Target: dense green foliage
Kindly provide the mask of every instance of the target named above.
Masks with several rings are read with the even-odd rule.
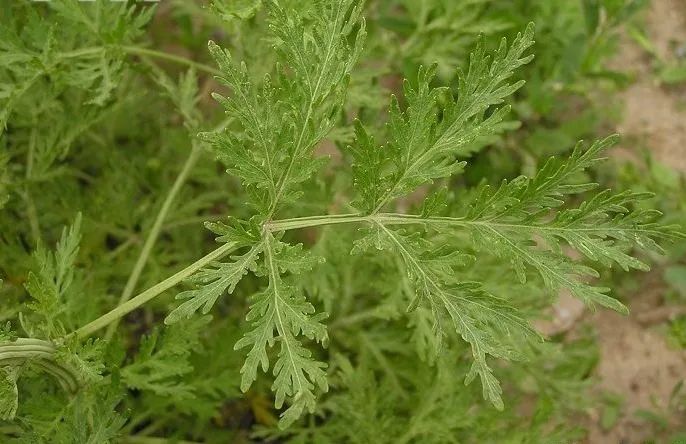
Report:
[[[598,280],[600,268],[647,270],[650,257],[683,234],[648,203],[649,190],[612,192],[599,187],[593,170],[618,137],[576,143],[577,138],[597,133],[599,113],[584,92],[625,81],[603,67],[615,27],[642,6],[636,1],[553,2],[342,0],[218,1],[204,8],[178,0],[159,5],[98,1],[55,0],[43,3],[15,2],[0,11],[0,269],[3,281],[0,293],[0,432],[3,442],[155,442],[154,437],[197,442],[234,442],[275,439],[292,442],[564,442],[584,435],[569,419],[589,403],[583,392],[595,360],[594,344],[586,336],[565,344],[544,338],[530,325],[564,288],[591,307],[627,310]],[[578,118],[560,119],[572,102],[583,109]],[[510,145],[520,144],[522,154],[513,154]],[[522,421],[523,404],[532,412]]]

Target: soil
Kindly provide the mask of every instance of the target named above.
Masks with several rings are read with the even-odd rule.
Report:
[[[653,273],[647,278],[642,292],[634,297],[630,306],[632,313],[629,318],[603,309],[588,317],[596,329],[600,350],[600,359],[595,371],[596,384],[593,392],[609,395],[619,395],[622,399],[621,415],[610,430],[604,430],[600,425],[601,412],[598,408],[589,412],[590,424],[588,442],[593,444],[600,443],[626,444],[641,443],[648,439],[663,435],[668,436],[685,428],[684,412],[668,412],[670,395],[679,382],[686,378],[686,352],[676,349],[668,343],[664,334],[653,326],[646,326],[639,321],[639,314],[650,307],[661,304],[661,292],[658,273]],[[657,430],[655,426],[636,414],[642,411],[649,411],[662,415],[667,422],[665,430]]]
[[[665,413],[670,395],[675,386],[686,378],[686,353],[669,345],[664,334],[658,330],[659,323],[643,321],[640,314],[661,309],[665,289],[660,280],[660,271],[656,270],[645,277],[641,291],[629,300],[631,315],[626,317],[604,310],[584,317],[595,326],[600,348],[600,359],[595,376],[598,382],[595,392],[615,393],[623,398],[622,413],[613,427],[606,431],[599,426],[601,411],[590,411],[589,443],[634,444],[656,437],[667,437],[678,431],[686,431],[686,412]],[[654,58],[624,35],[619,54],[613,63],[615,68],[631,72],[636,80],[620,95],[625,105],[623,117],[616,131],[625,136],[624,140],[640,143],[630,147],[626,141],[622,150],[635,151],[642,145],[649,148],[658,161],[686,172],[686,89],[664,87],[658,83],[653,68]],[[686,3],[682,0],[653,0],[645,16],[646,33],[660,59],[668,60],[674,57],[674,43],[683,44],[686,40]],[[635,414],[642,409],[658,412],[669,422],[661,432],[654,425]]]
[[[624,112],[623,119],[616,131],[625,136],[634,136],[654,153],[657,159],[682,171],[686,171],[686,116],[684,109],[686,102],[686,89],[674,87],[660,87],[653,71],[654,58],[625,35],[618,54],[612,65],[620,71],[632,73],[636,80],[623,92]],[[656,53],[661,60],[674,60],[675,46],[686,44],[686,3],[682,0],[653,0],[645,17],[646,33]]]

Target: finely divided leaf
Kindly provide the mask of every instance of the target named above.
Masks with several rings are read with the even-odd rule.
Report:
[[[387,146],[381,148],[373,147],[370,140],[362,130],[357,130],[358,139],[357,146],[351,150],[357,166],[353,171],[355,182],[362,200],[358,207],[370,213],[376,213],[395,198],[408,194],[421,185],[439,178],[447,177],[461,170],[464,165],[458,158],[469,145],[477,139],[497,132],[509,107],[503,106],[490,112],[490,108],[498,105],[523,85],[524,81],[508,82],[516,69],[532,60],[533,56],[524,54],[533,44],[533,24],[529,24],[524,32],[518,35],[509,47],[504,39],[493,56],[486,54],[482,39],[471,55],[468,72],[458,71],[458,94],[456,98],[449,95],[447,88],[432,88],[431,83],[435,75],[436,66],[420,67],[417,79],[417,86],[413,86],[406,80],[403,88],[407,107],[402,110],[396,97],[392,100],[388,128],[390,136]],[[381,150],[388,161],[375,161],[372,169],[361,167],[377,156],[372,150]]]
[[[419,234],[393,230],[381,224],[377,224],[368,235],[357,243],[356,249],[366,249],[372,246],[393,251],[402,258],[406,271],[411,279],[416,295],[410,303],[409,310],[415,310],[420,303],[427,303],[433,314],[434,330],[439,340],[448,333],[444,324],[446,320],[452,324],[452,328],[470,345],[474,361],[466,380],[467,384],[478,374],[481,379],[484,397],[492,402],[497,408],[502,408],[501,388],[486,360],[487,355],[507,359],[524,359],[522,348],[529,342],[539,340],[538,335],[511,305],[505,301],[490,294],[477,282],[461,282],[457,270],[469,262],[469,257],[458,252],[438,249],[427,239],[422,238]],[[417,327],[423,325],[415,323]]]
[[[334,120],[342,106],[347,86],[347,78],[360,54],[365,34],[360,2],[353,0],[343,0],[332,2],[315,2],[310,15],[300,16],[297,11],[285,10],[278,1],[269,2],[270,28],[275,37],[279,63],[275,73],[266,73],[259,85],[251,78],[245,65],[236,63],[227,51],[210,42],[209,49],[223,73],[217,79],[230,88],[233,94],[228,98],[214,93],[214,98],[222,104],[228,114],[238,120],[240,131],[228,129],[224,131],[203,134],[218,156],[229,168],[228,172],[239,177],[252,197],[253,203],[261,212],[272,214],[282,200],[291,201],[300,195],[297,185],[310,178],[322,165],[322,160],[312,159],[312,149],[334,127]]]
[[[128,387],[153,393],[159,396],[170,397],[176,400],[186,400],[193,397],[193,388],[183,382],[182,377],[194,370],[190,360],[191,353],[197,352],[200,346],[200,336],[207,326],[211,317],[196,317],[161,329],[156,329],[151,333],[143,338],[137,355],[133,360],[121,369],[121,379]]]
[[[282,415],[280,426],[285,427],[295,421],[305,410],[314,411],[316,398],[314,390],[327,391],[325,364],[312,357],[312,353],[300,343],[299,335],[321,343],[326,343],[327,337],[326,327],[322,324],[323,314],[314,314],[314,307],[307,300],[299,288],[288,284],[281,276],[283,271],[300,272],[312,267],[314,263],[306,257],[302,259],[293,254],[299,247],[286,246],[267,233],[264,247],[265,271],[269,279],[269,284],[267,288],[253,297],[253,302],[246,319],[252,323],[252,329],[235,345],[235,349],[249,347],[246,360],[241,370],[242,377],[241,388],[245,392],[257,377],[258,366],[265,372],[269,367],[269,358],[266,349],[279,342],[279,352],[273,371],[275,378],[272,388],[276,393],[275,403],[277,408],[282,407],[285,401],[289,400],[290,406]]]
[[[33,256],[35,264],[33,268],[29,273],[25,286],[34,301],[27,306],[41,318],[36,327],[49,337],[57,336],[64,333],[64,319],[69,304],[68,295],[74,279],[75,261],[78,252],[80,239],[81,217],[79,212],[72,227],[63,229],[61,237],[57,244],[55,253],[46,250],[43,245],[39,244]]]
[[[624,269],[648,270],[648,265],[628,254],[630,249],[635,246],[648,251],[662,252],[655,240],[681,237],[675,227],[656,224],[659,212],[630,209],[635,203],[650,196],[646,193],[625,192],[616,194],[604,190],[577,207],[560,209],[566,195],[580,193],[597,187],[594,183],[570,183],[575,176],[601,159],[600,154],[618,141],[616,135],[594,142],[587,150],[580,142],[570,157],[562,162],[552,158],[533,178],[520,177],[495,189],[483,185],[475,194],[463,218],[435,222],[459,225],[470,228],[476,247],[509,260],[521,282],[525,281],[525,266],[530,266],[538,271],[546,285],[553,291],[566,288],[589,305],[598,304],[626,314],[627,310],[623,304],[606,294],[610,289],[589,285],[585,281],[598,275],[595,270],[573,260],[563,252],[561,241],[588,258],[605,266],[617,264]]]
[[[192,283],[198,285],[198,288],[177,294],[176,299],[185,301],[168,314],[164,322],[168,325],[173,324],[182,319],[189,319],[199,310],[204,314],[208,313],[219,297],[226,292],[231,294],[244,275],[255,268],[263,244],[259,243],[251,247],[249,251],[242,255],[232,257],[233,262],[224,263],[218,262],[197,272],[187,280]]]

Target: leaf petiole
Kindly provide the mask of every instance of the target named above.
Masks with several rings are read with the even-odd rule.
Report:
[[[229,253],[237,247],[238,243],[234,242],[230,242],[221,246],[192,264],[173,275],[146,290],[107,313],[76,330],[68,335],[67,338],[72,337],[83,338],[119,319],[187,278],[197,271]]]

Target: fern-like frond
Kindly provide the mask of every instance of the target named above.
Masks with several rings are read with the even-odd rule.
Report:
[[[418,233],[408,233],[390,228],[378,222],[356,245],[357,251],[372,248],[390,250],[402,258],[406,272],[410,276],[415,293],[408,310],[415,310],[420,303],[427,303],[433,313],[434,332],[440,339],[448,334],[446,322],[471,346],[473,363],[466,379],[467,384],[477,375],[481,378],[484,397],[499,408],[503,407],[500,384],[487,363],[487,355],[508,359],[523,359],[523,353],[518,348],[523,343],[539,339],[538,335],[521,316],[516,309],[503,300],[489,293],[477,282],[464,282],[460,280],[458,269],[471,261],[470,256],[449,248],[439,249]]]
[[[200,309],[203,314],[207,314],[220,296],[225,293],[231,294],[244,275],[254,269],[262,248],[262,244],[256,244],[248,251],[242,255],[236,255],[231,258],[233,262],[219,262],[199,271],[189,278],[187,281],[199,287],[176,294],[176,300],[186,300],[168,314],[165,320],[165,324],[173,324],[182,319],[187,319]]]
[[[361,3],[355,0],[345,0],[333,2],[316,2],[307,16],[287,10],[274,0],[269,3],[270,28],[275,38],[279,64],[275,73],[267,73],[259,85],[251,79],[246,66],[233,61],[229,52],[210,42],[209,47],[222,72],[219,81],[231,88],[233,94],[229,98],[214,93],[215,99],[221,103],[229,115],[238,119],[241,129],[203,134],[221,160],[229,166],[229,172],[239,177],[253,197],[253,203],[268,214],[272,214],[282,200],[291,201],[301,195],[296,186],[311,177],[321,166],[321,161],[311,158],[312,149],[332,129],[345,97],[348,76],[360,55],[365,33],[364,22],[361,18]]]
[[[325,369],[326,365],[312,357],[312,353],[302,345],[300,336],[325,344],[327,340],[327,329],[321,322],[325,314],[314,314],[314,307],[307,300],[299,288],[289,284],[281,277],[284,272],[297,273],[311,269],[315,262],[309,255],[301,255],[301,247],[284,244],[274,238],[271,234],[267,234],[264,247],[265,273],[269,279],[269,285],[265,290],[255,295],[247,318],[252,324],[252,329],[235,345],[235,349],[249,348],[245,362],[241,370],[242,378],[241,387],[245,392],[257,377],[258,366],[267,371],[270,365],[267,350],[278,341],[279,345],[278,355],[273,371],[275,378],[272,388],[276,394],[275,403],[277,408],[281,408],[286,400],[291,404],[281,417],[280,425],[284,427],[292,423],[306,410],[313,412],[316,399],[314,390],[328,391]]]
[[[390,201],[411,192],[419,186],[432,180],[449,176],[461,170],[465,163],[458,159],[464,148],[477,139],[495,133],[508,110],[507,106],[492,110],[523,85],[523,81],[509,82],[516,69],[532,60],[533,56],[524,54],[533,44],[533,24],[529,24],[524,32],[519,34],[509,47],[504,39],[497,50],[491,55],[486,53],[482,38],[472,54],[467,72],[458,71],[457,97],[452,97],[445,88],[435,88],[431,86],[437,66],[419,68],[416,87],[406,80],[403,89],[407,107],[403,110],[394,96],[390,107],[389,138],[387,145],[381,148],[374,146],[360,127],[357,131],[359,145],[352,150],[354,158],[354,179],[362,200],[358,205],[365,212],[377,213]],[[371,163],[367,160],[375,155],[369,151],[382,151],[383,158]]]

